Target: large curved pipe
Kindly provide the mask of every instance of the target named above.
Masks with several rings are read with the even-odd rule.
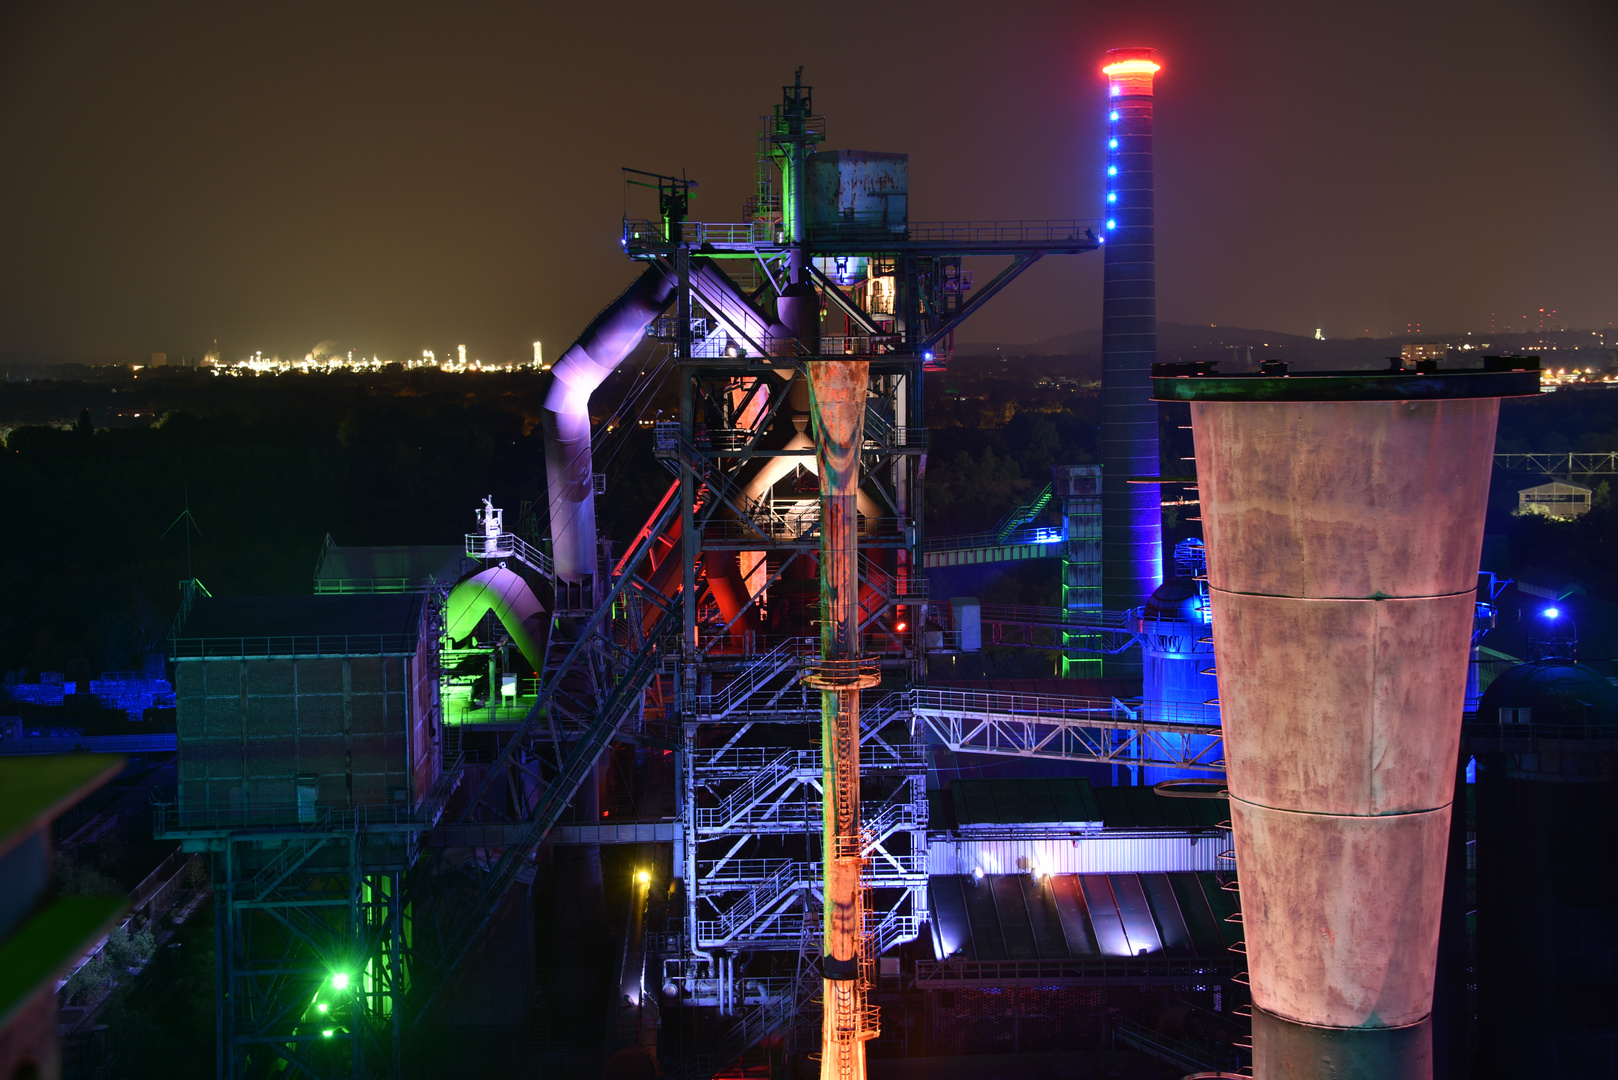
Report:
[[[595,575],[596,563],[589,398],[644,337],[647,326],[670,304],[678,282],[654,265],[594,319],[553,368],[554,380],[546,397],[543,424],[553,558],[557,575],[563,581],[578,582]]]
[[[449,594],[445,608],[445,631],[450,640],[458,641],[470,634],[485,613],[492,610],[535,672],[542,670],[548,635],[548,623],[545,610],[524,579],[513,571],[497,566],[482,571],[460,582]]]

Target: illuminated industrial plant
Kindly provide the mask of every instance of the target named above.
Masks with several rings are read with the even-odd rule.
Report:
[[[508,512],[486,495],[453,548],[325,546],[308,597],[189,599],[172,643],[180,736],[179,802],[159,808],[158,834],[213,853],[218,876],[221,1076],[411,1074],[471,985],[499,978],[499,940],[531,940],[526,885],[546,873],[594,912],[613,894],[626,904],[607,1004],[606,1053],[681,1080],[736,1076],[762,1065],[863,1080],[870,1048],[924,1036],[939,1054],[996,1053],[1007,1001],[1016,1009],[1018,1048],[1071,1049],[1080,1039],[1176,1054],[1161,1031],[1116,1015],[1123,1000],[1172,1004],[1205,1034],[1209,1070],[1242,1068],[1250,1002],[1258,1075],[1286,1055],[1321,1062],[1322,1031],[1393,1077],[1414,1077],[1431,994],[1441,858],[1470,653],[1495,616],[1475,595],[1478,526],[1499,397],[1537,388],[1538,366],[1511,357],[1444,372],[1425,353],[1411,369],[1307,379],[1270,360],[1258,375],[1221,377],[1213,365],[1155,368],[1154,51],[1122,48],[1104,66],[1103,216],[1073,220],[928,222],[911,219],[907,154],[825,149],[829,130],[800,74],[764,118],[741,220],[692,220],[693,179],[627,168],[620,249],[638,272],[548,368],[539,341],[525,370],[551,371],[541,418],[545,506]],[[957,329],[1037,260],[1103,250],[1101,463],[1051,462],[1050,482],[982,534],[926,534],[926,375],[949,367]],[[932,594],[928,571],[1060,558],[1056,604],[1016,607]],[[614,496],[600,465],[628,438],[650,439],[663,494],[634,535],[603,536],[596,503]],[[990,647],[1038,650],[1064,674],[1140,682],[970,686],[939,674]],[[1160,476],[1156,396],[1190,404],[1198,476]],[[663,412],[634,399],[608,417],[599,391],[627,359],[673,380]],[[603,794],[617,772],[672,793],[673,814],[624,813]],[[255,355],[233,375],[360,370],[378,359],[311,355],[294,364]],[[1165,580],[1162,506],[1202,506],[1208,537],[1178,542]],[[1369,489],[1321,481],[1347,439]],[[449,361],[426,349],[406,367],[490,372],[459,345]],[[1381,705],[1392,679],[1420,708]],[[607,874],[602,847],[639,845]],[[512,1037],[494,1076],[532,1045]]]

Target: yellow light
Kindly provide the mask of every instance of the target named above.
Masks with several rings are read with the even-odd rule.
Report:
[[[648,871],[643,869],[638,871],[635,876],[636,881],[641,885],[650,885],[651,877]]]
[[[1153,74],[1160,69],[1160,65],[1150,60],[1137,59],[1117,62],[1106,66],[1102,69],[1106,75],[1111,76],[1138,74]]]

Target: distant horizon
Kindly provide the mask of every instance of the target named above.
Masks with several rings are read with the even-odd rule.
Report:
[[[1269,328],[1218,323],[1203,324],[1164,320],[1157,323],[1161,331],[1216,330],[1242,336],[1266,336],[1292,344],[1400,341],[1412,343],[1442,343],[1462,337],[1518,338],[1557,335],[1589,335],[1599,338],[1596,348],[1618,349],[1618,326],[1561,328],[1557,329],[1427,330],[1345,336],[1327,334],[1322,338]],[[80,365],[94,367],[145,364],[153,354],[131,350],[122,352],[0,356],[0,368]],[[401,356],[386,354],[381,350],[335,347],[330,339],[322,339],[315,348],[283,352],[255,349],[222,353],[226,367],[258,354],[291,362],[309,355],[340,355],[353,351],[357,357],[378,357],[382,363],[402,363],[420,358],[420,351]],[[1099,326],[1090,326],[1047,337],[1013,341],[988,338],[958,340],[954,351],[993,349],[1027,349],[1101,333]],[[466,357],[489,364],[514,364],[525,367],[532,362],[531,352],[523,357],[480,356],[469,345]],[[183,359],[199,362],[213,342],[194,352],[169,351],[164,354],[168,363],[175,366]],[[434,349],[440,358],[449,359],[459,342]],[[554,361],[568,346],[545,349],[547,359]],[[1245,347],[1248,342],[1233,343]]]

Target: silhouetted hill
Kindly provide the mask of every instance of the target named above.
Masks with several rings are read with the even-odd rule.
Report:
[[[1543,355],[1547,366],[1612,366],[1613,350],[1598,333],[1574,330],[1526,334],[1499,334],[1482,338],[1466,333],[1437,333],[1394,338],[1317,339],[1269,330],[1219,325],[1192,325],[1160,321],[1158,325],[1158,355],[1162,361],[1219,360],[1227,371],[1242,371],[1264,359],[1282,359],[1304,370],[1380,368],[1407,343],[1445,343],[1452,347],[1450,362],[1464,362],[1466,352]],[[957,357],[1070,356],[1100,360],[1101,330],[1092,328],[1029,343],[964,343],[957,346]]]

